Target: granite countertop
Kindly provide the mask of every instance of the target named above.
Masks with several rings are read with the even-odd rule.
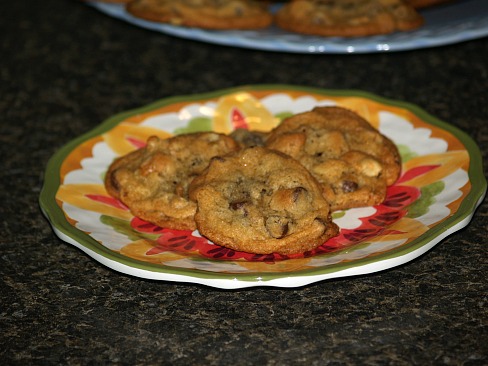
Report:
[[[291,84],[330,89],[356,89],[411,103],[465,131],[480,146],[486,173],[488,158],[488,38],[434,48],[392,53],[320,55],[293,54],[226,47],[182,39],[141,29],[109,17],[78,1],[36,1],[18,0],[3,3],[0,15],[0,89],[2,178],[0,184],[2,235],[0,242],[0,363],[4,365],[49,365],[70,364],[273,365],[411,364],[488,365],[487,202],[482,203],[468,226],[441,241],[436,247],[410,263],[378,273],[325,281],[298,288],[255,288],[230,291],[199,285],[140,279],[113,271],[58,238],[40,211],[38,201],[47,161],[64,144],[89,131],[110,116],[169,96],[201,93],[247,84]]]

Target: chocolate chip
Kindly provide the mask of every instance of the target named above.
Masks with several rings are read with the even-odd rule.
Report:
[[[300,198],[301,197],[305,194],[306,194],[307,190],[305,188],[301,187],[296,187],[293,191],[292,196],[292,200],[293,202],[297,202]]]
[[[202,164],[203,162],[204,161],[200,158],[197,157],[195,158],[191,161],[191,166],[194,167]]]
[[[267,230],[270,235],[274,238],[278,239],[282,238],[288,233],[289,227],[289,220],[286,218],[278,216],[271,216],[266,219],[265,224]]]
[[[342,188],[343,192],[348,193],[350,193],[355,191],[358,189],[358,185],[356,182],[345,180],[347,181],[343,181],[342,186]]]
[[[326,226],[326,220],[324,220],[324,219],[320,217],[316,217],[314,220],[319,222],[320,223],[324,226]]]
[[[230,202],[229,204],[229,208],[233,210],[237,210],[242,208],[248,203],[245,201],[237,201],[235,202]]]
[[[264,144],[263,138],[260,136],[256,134],[251,134],[251,133],[243,137],[242,141],[244,145],[249,146],[263,146]]]
[[[225,162],[225,159],[223,157],[219,156],[215,156],[211,158],[211,162],[217,161],[220,162]]]
[[[246,205],[250,202],[246,201],[235,201],[229,203],[229,207],[231,210],[236,211],[241,210],[244,217],[247,217],[248,215],[248,210],[246,209]]]

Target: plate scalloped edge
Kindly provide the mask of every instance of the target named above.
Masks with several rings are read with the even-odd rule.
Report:
[[[292,85],[250,85],[199,94],[169,97],[142,107],[113,116],[90,131],[65,145],[53,155],[47,165],[44,183],[39,199],[41,210],[51,224],[57,236],[64,241],[80,249],[99,262],[114,270],[141,278],[199,284],[225,289],[233,289],[258,286],[297,287],[328,279],[365,274],[385,270],[408,262],[427,252],[446,237],[466,226],[471,220],[476,209],[484,199],[487,187],[486,180],[482,172],[481,154],[477,146],[469,136],[455,127],[437,119],[418,107],[408,103],[383,98],[366,92],[355,90],[330,90]],[[209,99],[236,92],[261,90],[281,92],[286,91],[298,91],[311,94],[362,97],[389,105],[399,106],[452,133],[462,142],[470,154],[469,176],[479,175],[479,179],[473,182],[471,190],[465,198],[457,212],[444,222],[446,229],[436,228],[438,234],[427,243],[420,241],[399,250],[388,252],[373,260],[366,258],[345,266],[340,264],[327,267],[287,274],[260,273],[246,274],[216,273],[199,270],[171,268],[153,265],[126,257],[103,246],[86,234],[75,228],[67,221],[55,198],[56,192],[60,183],[59,168],[65,156],[82,142],[87,140],[110,128],[117,121],[141,111],[182,101],[187,102]]]

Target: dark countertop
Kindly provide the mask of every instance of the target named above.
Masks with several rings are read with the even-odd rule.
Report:
[[[440,242],[433,250],[403,266],[373,274],[326,281],[295,289],[261,288],[227,291],[204,286],[146,280],[116,273],[56,237],[40,210],[38,200],[47,161],[58,149],[112,115],[169,96],[206,92],[245,84],[282,83],[334,89],[360,89],[389,98],[408,101],[467,132],[480,146],[487,172],[488,134],[488,38],[430,49],[392,53],[337,55],[300,55],[231,48],[180,39],[140,29],[104,15],[78,1],[5,1],[0,12],[0,104],[1,174],[0,191],[2,226],[0,245],[0,363],[4,365],[113,364],[237,365],[414,364],[479,365],[488,364],[487,201],[478,209],[470,225]]]

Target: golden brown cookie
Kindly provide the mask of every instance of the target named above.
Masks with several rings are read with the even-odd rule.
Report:
[[[211,158],[238,150],[238,144],[228,136],[211,132],[196,133],[176,136],[163,140],[153,136],[148,139],[146,147],[135,151],[117,159],[110,166],[105,178],[105,184],[107,192],[121,201],[128,207],[135,216],[160,226],[174,229],[189,230],[197,229],[193,218],[196,211],[196,204],[188,199],[188,187],[191,181],[206,168]]]
[[[195,218],[199,232],[215,243],[235,250],[261,254],[278,253],[285,255],[304,252],[314,249],[338,233],[338,228],[331,220],[329,205],[322,195],[320,186],[313,176],[299,163],[287,155],[261,147],[244,148],[236,153],[213,159],[203,174],[194,179],[190,186],[190,198],[197,202],[198,209]]]
[[[227,1],[217,0],[133,0],[128,3],[126,8],[128,12],[137,17],[153,21],[167,23],[184,26],[211,29],[255,29],[267,27],[272,23],[272,15],[268,12],[267,5],[261,2],[254,0],[231,0]]]
[[[381,134],[364,119],[352,111],[339,107],[316,107],[311,111],[295,115],[286,119],[271,132],[266,144],[268,148],[275,149],[292,156],[303,164],[323,186],[323,194],[330,204],[332,210],[344,209],[379,204],[384,200],[387,186],[393,184],[399,176],[401,167],[400,156],[396,147],[389,139]]]
[[[397,31],[406,31],[420,27],[423,23],[423,18],[413,7],[400,0],[295,0],[285,4],[277,13],[275,19],[277,25],[286,30],[299,33],[323,36],[340,36],[344,37],[359,36],[365,36],[391,33]]]

